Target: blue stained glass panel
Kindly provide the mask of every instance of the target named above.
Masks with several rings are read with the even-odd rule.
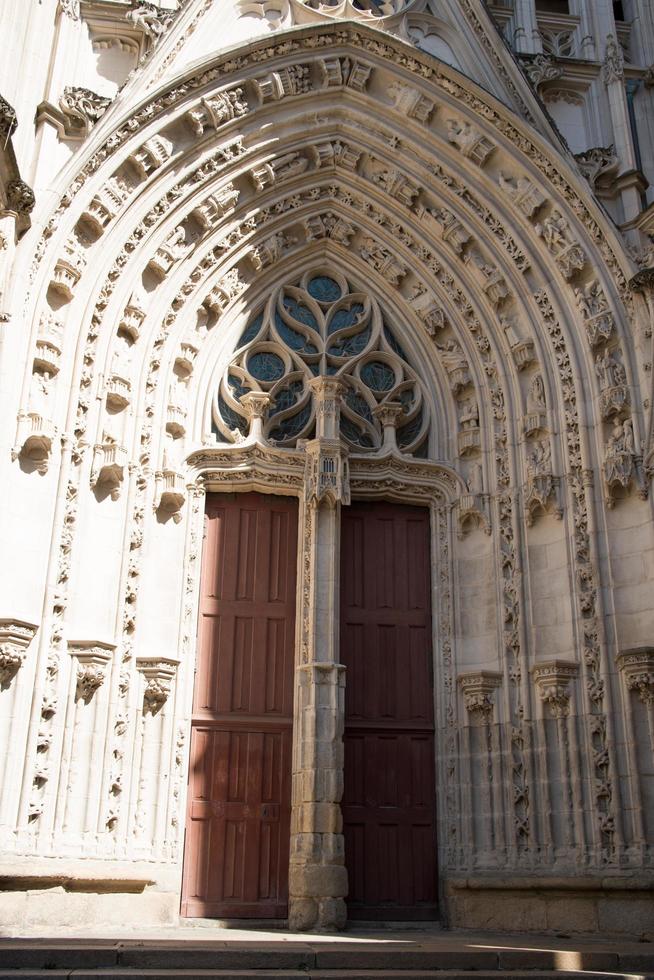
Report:
[[[333,303],[341,297],[341,288],[337,282],[326,275],[312,278],[308,284],[307,291],[312,297],[320,302],[327,303]]]
[[[251,390],[250,386],[241,380],[238,376],[229,373],[228,378],[228,383],[231,390],[235,397],[239,399],[245,394]]]
[[[280,315],[276,312],[275,324],[280,335],[289,348],[300,353],[313,354],[317,353],[317,348],[309,341],[305,335],[295,330],[286,323]]]
[[[240,348],[251,342],[260,332],[263,322],[263,313],[259,313],[248,325],[242,334],[237,344],[237,348]]]
[[[405,425],[401,427],[397,430],[397,442],[400,447],[408,445],[417,437],[422,427],[423,419],[423,414],[421,410],[416,417]]]
[[[371,330],[369,327],[357,334],[342,337],[328,348],[328,353],[332,355],[341,357],[352,356],[359,353],[364,350],[370,340]]]
[[[300,378],[293,381],[286,387],[282,389],[275,394],[275,406],[268,412],[271,417],[289,408],[296,403],[304,388],[304,383]]]
[[[384,336],[394,352],[405,361],[408,363],[408,357],[394,335],[385,323],[384,325]]]
[[[297,321],[318,331],[318,325],[315,316],[311,310],[292,297],[285,296],[283,302],[285,310]]]
[[[277,441],[285,441],[295,437],[302,431],[307,424],[311,416],[312,407],[310,402],[303,408],[297,414],[285,419],[271,432],[270,437]]]
[[[357,322],[364,310],[364,306],[359,303],[354,303],[348,308],[344,308],[337,310],[330,321],[328,328],[328,332],[330,335],[338,330],[348,327],[354,326]]]
[[[352,410],[372,424],[373,424],[373,418],[371,410],[368,404],[361,394],[352,388],[349,387],[345,395],[345,400],[347,404]]]
[[[284,362],[281,357],[274,353],[269,351],[258,351],[249,356],[247,362],[247,366],[250,373],[259,381],[270,382],[278,380],[283,377],[285,370]]]
[[[393,387],[395,383],[395,373],[391,367],[386,363],[382,361],[371,361],[362,366],[360,372],[360,376],[363,382],[372,390],[378,392],[383,392],[390,391]]]
[[[340,430],[343,436],[350,442],[363,448],[374,448],[374,443],[370,436],[365,432],[361,430],[352,422],[344,416],[341,416],[340,425]]]
[[[224,422],[229,429],[238,429],[243,435],[247,435],[249,427],[247,421],[232,409],[225,401],[221,394],[218,398],[218,405],[220,414]]]

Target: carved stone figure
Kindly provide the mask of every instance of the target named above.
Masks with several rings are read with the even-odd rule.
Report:
[[[543,221],[535,226],[535,230],[544,240],[564,276],[569,279],[584,267],[586,260],[585,254],[578,242],[573,238],[567,219],[555,208]]]
[[[613,34],[607,34],[604,58],[601,73],[602,80],[607,86],[613,82],[622,80],[624,76],[624,65],[625,63],[624,54],[620,45]]]
[[[589,341],[592,347],[610,338],[614,328],[614,317],[602,288],[597,280],[593,280],[584,287],[575,287],[574,293],[577,306],[584,320]]]
[[[613,506],[613,489],[617,486],[627,488],[634,474],[635,466],[635,449],[632,422],[630,418],[623,420],[616,418],[604,452],[604,474],[607,487],[607,502],[608,506]]]
[[[457,146],[463,155],[473,160],[477,165],[482,166],[496,147],[491,141],[469,123],[462,124],[450,118],[447,122],[447,138],[449,142]]]
[[[499,172],[498,182],[501,189],[509,195],[526,217],[530,218],[548,201],[545,196],[527,177],[506,177],[503,172]]]

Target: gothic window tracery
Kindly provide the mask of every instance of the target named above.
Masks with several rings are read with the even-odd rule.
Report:
[[[373,452],[382,448],[383,432],[378,410],[387,403],[399,404],[403,410],[397,426],[397,444],[402,452],[424,457],[428,450],[429,413],[421,383],[379,303],[371,295],[352,286],[343,275],[313,269],[298,280],[275,289],[263,308],[254,314],[244,328],[231,361],[220,382],[213,406],[214,431],[221,442],[238,442],[248,434],[248,413],[240,400],[250,391],[270,393],[271,400],[263,433],[271,443],[293,448],[299,439],[312,438],[315,430],[315,409],[308,381],[317,376],[336,376],[343,384],[340,427],[341,438],[354,452]]]

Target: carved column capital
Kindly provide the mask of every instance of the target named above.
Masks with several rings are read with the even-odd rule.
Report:
[[[404,407],[400,402],[390,401],[381,404],[373,409],[373,414],[380,422],[383,428],[383,448],[390,451],[397,449],[396,431],[401,418],[405,413]]]
[[[0,688],[8,685],[23,664],[27,648],[36,634],[37,626],[20,620],[0,619]]]
[[[537,664],[532,667],[531,672],[541,701],[548,706],[553,717],[559,718],[569,715],[571,694],[570,687],[570,682],[577,677],[579,668],[574,662],[555,659]]]
[[[166,658],[149,658],[139,657],[136,661],[137,670],[143,674],[145,682],[143,694],[143,713],[157,714],[167,701],[178,666],[178,661]]]
[[[241,397],[240,403],[245,410],[250,424],[249,435],[250,440],[258,442],[264,442],[263,431],[263,423],[269,409],[273,403],[273,400],[268,392],[251,391]]]
[[[654,705],[654,647],[640,647],[624,651],[616,659],[616,664],[623,675],[628,690],[637,692],[641,701],[647,705]]]
[[[459,674],[457,680],[463,694],[466,710],[473,716],[479,717],[486,723],[490,722],[494,709],[494,691],[502,685],[502,673],[493,671],[480,670]]]

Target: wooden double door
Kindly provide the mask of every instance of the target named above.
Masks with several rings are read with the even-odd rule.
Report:
[[[280,918],[287,916],[291,786],[291,762],[297,549],[297,502],[291,498],[253,494],[209,495],[201,590],[198,659],[194,693],[182,911],[186,916]],[[343,510],[341,557],[341,659],[346,665],[345,787],[343,809],[346,857],[350,884],[349,915],[353,918],[434,918],[436,909],[434,754],[431,666],[429,523],[427,510],[396,505],[356,503]]]

